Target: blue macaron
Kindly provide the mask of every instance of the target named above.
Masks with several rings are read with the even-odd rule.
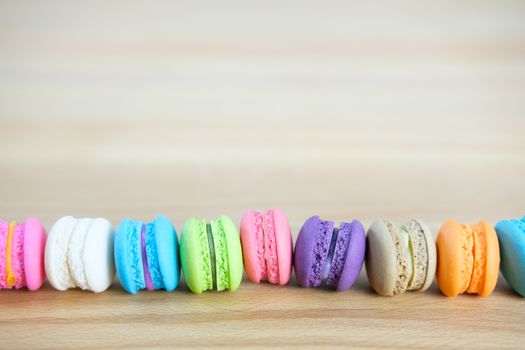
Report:
[[[177,287],[180,277],[180,268],[179,245],[177,234],[170,220],[163,216],[157,216],[152,222],[146,223],[125,219],[120,223],[115,236],[114,251],[115,263],[119,280],[124,289],[128,292],[134,294],[143,289],[153,290],[162,289],[173,291]]]
[[[495,227],[499,241],[501,261],[500,269],[503,275],[512,288],[521,295],[525,297],[525,216],[521,219],[503,220],[497,223]]]

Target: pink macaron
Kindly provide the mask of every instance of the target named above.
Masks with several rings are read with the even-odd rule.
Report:
[[[262,281],[267,281],[273,284],[278,284],[283,285],[288,282],[291,274],[292,266],[292,255],[293,248],[291,231],[287,218],[281,210],[277,209],[271,209],[263,212],[253,211],[246,211],[241,219],[240,232],[244,262],[244,266],[248,277],[252,282],[259,283]]]
[[[14,287],[18,289],[26,287],[30,290],[34,291],[40,288],[45,280],[44,263],[44,253],[47,234],[42,224],[35,218],[29,218],[24,222],[12,222],[0,221],[0,289],[10,289]]]

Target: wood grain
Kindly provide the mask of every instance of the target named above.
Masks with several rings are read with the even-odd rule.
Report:
[[[107,217],[115,226],[124,217],[146,220],[163,213],[171,218],[179,231],[188,217],[213,218],[224,213],[238,222],[244,209],[280,207],[288,215],[294,236],[308,216],[316,214],[335,220],[361,219],[365,226],[379,216],[401,223],[415,216],[425,220],[436,234],[440,224],[451,217],[469,223],[524,215],[525,171],[525,6],[522,1],[348,2],[174,2],[91,2],[79,5],[64,1],[34,2],[0,2],[0,217],[9,220],[35,215],[49,228],[62,215]],[[0,291],[0,348],[22,349],[223,347],[252,348],[274,347],[441,348],[521,348],[525,338],[525,304],[502,279],[491,297],[443,297],[435,284],[429,291],[385,298],[372,293],[364,274],[348,293],[300,289],[293,279],[288,286],[255,285],[245,280],[237,292],[192,295],[183,283],[174,293],[152,292],[127,295],[116,282],[109,291],[100,294],[78,291],[56,292],[48,285],[38,292]]]

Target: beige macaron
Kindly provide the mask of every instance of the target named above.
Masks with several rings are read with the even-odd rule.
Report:
[[[399,227],[389,221],[382,219],[378,219],[372,223],[367,233],[366,269],[369,281],[373,289],[380,295],[389,296],[401,294],[408,290],[424,291],[430,287],[434,278],[437,263],[435,240],[427,226],[420,220],[414,219]]]

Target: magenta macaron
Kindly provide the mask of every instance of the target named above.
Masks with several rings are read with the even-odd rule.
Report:
[[[288,282],[291,274],[293,245],[291,231],[287,218],[281,210],[277,209],[271,209],[263,212],[253,211],[246,211],[242,217],[240,225],[240,232],[245,270],[248,277],[252,282],[259,283],[264,280],[274,284],[284,285]]]
[[[44,253],[47,234],[42,224],[35,218],[29,218],[22,222],[11,221],[13,222],[0,221],[0,289],[9,289],[14,288],[18,289],[26,287],[32,291],[39,289],[42,285],[45,279],[44,264]]]
[[[355,220],[350,223],[344,222],[340,223],[339,227],[335,226],[333,221],[322,220],[317,216],[311,216],[303,225],[297,238],[294,255],[294,268],[299,285],[306,288],[325,286],[341,291],[347,290],[352,286],[359,275],[364,262],[366,241],[364,227],[359,221]]]

